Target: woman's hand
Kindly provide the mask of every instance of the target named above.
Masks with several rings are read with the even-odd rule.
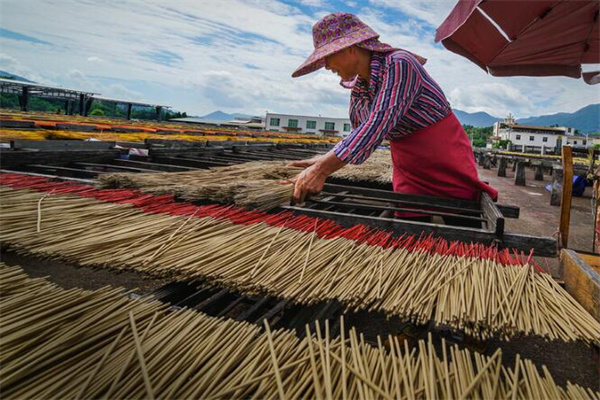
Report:
[[[318,164],[313,164],[300,173],[300,174],[291,180],[295,183],[292,199],[294,204],[303,203],[308,195],[312,194],[316,194],[322,191],[323,188],[328,175],[321,170]]]
[[[329,175],[341,168],[346,164],[336,157],[334,153],[330,151],[325,155],[306,160],[298,161],[296,166],[307,166],[307,168],[290,181],[295,183],[292,199],[293,204],[303,203],[308,195],[312,194],[316,194],[322,191],[326,180]],[[290,167],[295,163],[291,163]]]

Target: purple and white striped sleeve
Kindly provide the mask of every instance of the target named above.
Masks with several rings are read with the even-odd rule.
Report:
[[[383,77],[381,88],[373,102],[370,116],[362,124],[357,127],[343,140],[334,147],[333,152],[343,162],[354,164],[362,164],[385,138],[386,134],[393,129],[408,110],[417,96],[420,89],[421,81],[420,75],[415,65],[418,61],[403,57],[390,60]]]

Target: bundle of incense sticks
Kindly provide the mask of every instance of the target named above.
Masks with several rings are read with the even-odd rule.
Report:
[[[127,173],[107,174],[100,177],[100,187],[107,188],[136,188],[148,193],[161,194],[172,194],[186,201],[206,200],[226,204],[234,204],[241,207],[268,210],[284,204],[289,204],[292,198],[293,184],[284,182],[299,173],[302,169],[295,167],[288,167],[285,162],[278,161],[274,162],[255,162],[226,167],[176,173],[151,173],[135,174]]]
[[[207,217],[226,219],[235,224],[247,225],[257,223],[265,223],[273,227],[284,227],[290,229],[314,233],[320,238],[329,238],[341,237],[360,243],[395,248],[403,248],[410,251],[419,250],[437,254],[463,256],[475,258],[490,259],[505,265],[519,265],[530,264],[540,271],[540,267],[532,260],[531,253],[529,257],[506,249],[500,250],[494,246],[487,246],[481,243],[449,242],[442,238],[406,236],[392,239],[392,233],[357,224],[347,229],[330,220],[284,212],[269,214],[260,211],[239,209],[229,206],[212,205],[198,206],[188,203],[176,201],[172,195],[153,196],[136,190],[126,189],[111,190],[99,189],[73,182],[55,181],[45,177],[13,173],[0,173],[0,185],[20,189],[29,189],[52,194],[74,194],[107,202],[113,202],[132,205],[147,213],[157,213],[184,216]]]
[[[282,204],[289,204],[292,194],[292,184],[282,184],[281,181],[292,178],[302,171],[302,168],[288,166],[286,161],[260,161],[225,167],[218,167],[207,170],[199,170],[175,173],[118,173],[101,175],[99,185],[103,188],[136,188],[148,193],[161,194],[173,194],[187,201],[205,200],[251,208],[264,209],[273,208]],[[358,181],[364,180],[385,183],[391,182],[391,157],[389,151],[377,150],[364,165],[348,165],[331,176],[349,180]]]
[[[0,354],[3,396],[7,398],[125,398],[132,399],[181,398],[224,399],[234,398],[329,399],[426,399],[495,398],[499,399],[562,398],[597,399],[600,394],[567,381],[566,389],[556,385],[547,369],[542,366],[542,375],[531,361],[517,357],[514,365],[503,365],[501,349],[487,356],[443,345],[437,354],[431,341],[420,341],[413,350],[393,336],[377,340],[378,346],[370,346],[354,329],[346,330],[341,319],[341,336],[331,337],[328,322],[322,329],[317,322],[315,333],[306,325],[307,336],[301,340],[287,330],[272,330],[265,320],[264,329],[246,323],[214,318],[189,310],[170,311],[162,303],[145,298],[131,299],[120,290],[108,288],[92,291],[61,289],[40,279],[30,280],[19,268],[0,265],[0,280],[3,289],[0,293],[0,341],[3,350]]]
[[[371,155],[363,164],[357,165],[349,164],[344,167],[333,174],[333,177],[354,181],[368,181],[386,184],[387,183],[391,183],[393,167],[391,158],[391,154],[389,150],[376,150]]]
[[[285,228],[286,220],[276,227],[261,222],[242,225],[214,216],[197,217],[198,207],[190,217],[146,213],[128,204],[108,203],[85,197],[9,189],[4,186],[1,191],[0,222],[2,226],[1,241],[23,252],[59,257],[81,265],[105,267],[120,270],[134,270],[151,275],[181,281],[202,280],[249,294],[268,294],[306,304],[335,299],[350,309],[377,311],[421,324],[431,321],[463,330],[470,335],[484,339],[496,334],[506,338],[518,334],[534,335],[567,341],[582,340],[588,343],[600,343],[600,324],[560,287],[548,274],[536,273],[531,265],[502,265],[490,258],[476,258],[414,248],[410,250],[402,246],[359,243],[342,236],[328,238],[317,235],[318,219],[311,233]],[[390,241],[390,236],[375,239]]]

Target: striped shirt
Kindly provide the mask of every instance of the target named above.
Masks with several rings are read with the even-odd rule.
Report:
[[[451,113],[450,105],[441,89],[412,54],[405,51],[396,51],[387,54],[373,53],[370,64],[371,74],[368,86],[363,78],[359,76],[352,90],[350,102],[350,119],[354,130],[333,148],[334,153],[341,161],[358,165],[364,162],[384,139],[394,141],[438,122]]]

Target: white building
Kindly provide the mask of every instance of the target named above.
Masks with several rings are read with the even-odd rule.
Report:
[[[565,127],[555,127],[531,126],[516,124],[513,115],[509,115],[504,121],[494,123],[493,132],[493,140],[498,141],[510,141],[509,150],[531,153],[539,153],[543,154],[548,153],[559,154],[563,145],[567,145],[575,147],[586,148],[592,145],[586,136],[575,135],[575,128]]]
[[[349,118],[337,118],[296,115],[285,114],[267,113],[265,120],[265,129],[269,131],[286,132],[308,134],[313,134],[321,136],[337,136],[344,137],[348,135],[352,130]]]

